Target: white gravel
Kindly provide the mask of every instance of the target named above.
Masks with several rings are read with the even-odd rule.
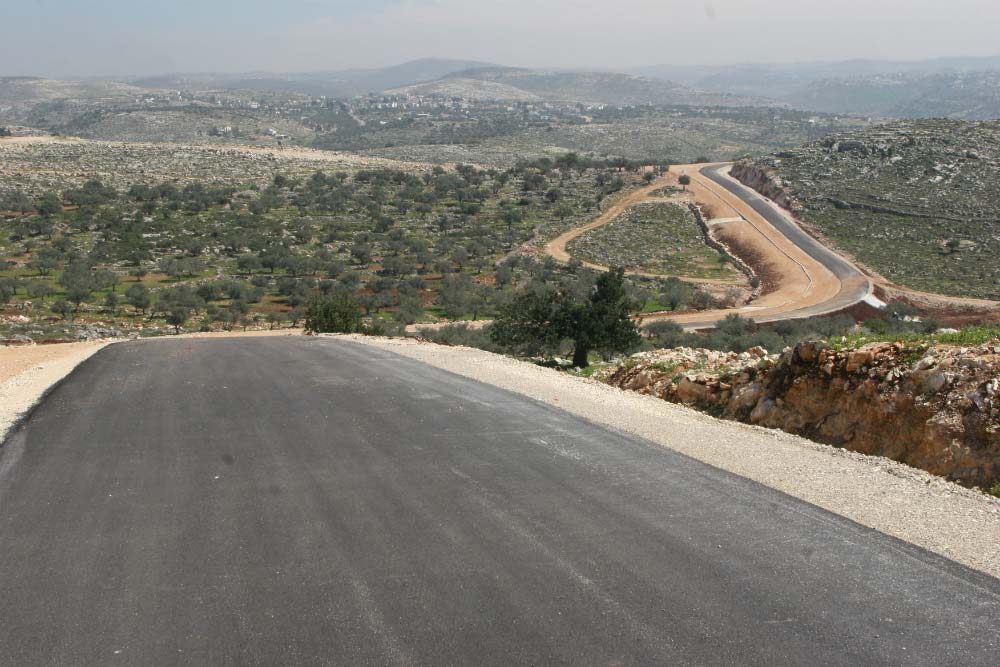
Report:
[[[648,439],[663,446],[750,479],[996,577],[1000,577],[1000,501],[891,460],[852,453],[780,432],[716,419],[684,407],[476,349],[442,346],[413,340],[344,336],[353,341],[397,353],[437,367],[557,406],[586,419]]]
[[[107,345],[108,340],[89,343],[77,343],[47,346],[46,352],[52,352],[42,361],[0,383],[0,445],[5,440],[10,430],[45,394],[54,385],[65,377],[82,362]]]

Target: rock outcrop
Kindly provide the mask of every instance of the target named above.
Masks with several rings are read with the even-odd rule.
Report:
[[[802,207],[786,189],[784,184],[776,172],[752,161],[746,160],[734,163],[730,174],[740,182],[767,197],[783,208],[794,213],[801,211]]]
[[[820,442],[871,455],[884,456],[967,485],[988,486],[1000,479],[1000,341],[974,347],[932,346],[897,343],[876,343],[853,349],[835,350],[821,342],[804,342],[776,356],[758,348],[739,354],[682,348],[640,353],[620,366],[603,371],[599,377],[612,385],[695,407],[719,417],[786,431]]]

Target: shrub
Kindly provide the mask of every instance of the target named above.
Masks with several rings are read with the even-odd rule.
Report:
[[[460,323],[437,328],[430,328],[420,329],[420,335],[427,339],[440,344],[471,347],[491,351],[498,351],[499,347],[492,341],[489,331],[489,327],[479,328],[471,328],[468,324]]]
[[[353,298],[345,293],[328,296],[315,296],[307,306],[305,328],[307,333],[363,333],[364,329],[361,308]]]
[[[652,323],[645,327],[645,333],[650,343],[654,348],[661,349],[680,347],[685,344],[685,333],[682,326],[674,321],[666,320],[660,320]]]

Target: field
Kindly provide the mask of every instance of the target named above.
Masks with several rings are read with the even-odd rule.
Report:
[[[715,280],[737,279],[736,270],[723,261],[723,256],[707,246],[701,230],[688,210],[680,205],[664,203],[648,203],[630,208],[616,220],[586,233],[570,243],[567,249],[573,256],[585,261],[608,266],[624,266],[630,270],[656,274]]]
[[[317,294],[347,294],[357,300],[367,314],[385,326],[488,317],[519,287],[534,280],[565,281],[585,291],[593,273],[518,254],[523,245],[558,228],[580,224],[597,214],[604,200],[643,182],[639,173],[606,163],[569,158],[561,162],[544,161],[502,171],[460,166],[451,169],[396,163],[318,151],[243,149],[114,144],[103,142],[5,140],[5,168],[12,174],[0,199],[0,336],[23,335],[43,339],[106,335],[118,330],[150,335],[191,327],[203,329],[283,325],[300,323],[305,305]],[[639,280],[645,293],[659,289],[648,280]]]
[[[599,157],[615,156],[650,162],[689,163],[700,161],[722,161],[797,145],[823,136],[827,133],[862,125],[862,121],[810,115],[788,110],[748,108],[695,108],[689,107],[637,108],[580,111],[575,107],[561,113],[551,110],[527,120],[498,111],[496,117],[475,112],[476,120],[444,120],[424,119],[418,122],[366,125],[366,130],[349,138],[339,136],[322,143],[331,147],[357,150],[368,156],[431,162],[463,161],[500,167],[513,166],[519,159],[533,159],[572,151]]]

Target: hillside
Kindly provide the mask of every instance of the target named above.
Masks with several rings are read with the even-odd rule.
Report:
[[[1000,121],[967,122],[939,120],[903,121],[832,136],[804,147],[736,163],[734,176],[792,208],[807,225],[870,268],[907,287],[946,294],[995,299],[1000,296]]]
[[[763,97],[778,100],[799,109],[832,113],[845,113],[904,118],[946,117],[968,120],[982,120],[1000,117],[1000,58],[953,58],[922,61],[881,61],[861,60],[826,63],[754,64],[719,67],[692,67],[658,66],[634,70],[635,74],[679,82],[701,90],[738,95]]]
[[[534,280],[569,283],[585,290],[594,274],[580,267],[565,267],[512,253],[534,238],[543,241],[594,216],[604,200],[643,181],[639,169],[623,170],[619,163],[574,159],[558,171],[550,161],[498,171],[460,165],[452,170],[396,163],[325,151],[103,142],[37,138],[0,139],[0,339],[22,336],[44,340],[113,335],[126,331],[149,335],[185,326],[205,329],[301,322],[304,305],[317,294],[343,294],[353,299],[383,328],[447,319],[491,317],[519,286]],[[638,279],[656,297],[655,280]]]
[[[66,105],[71,104],[78,108],[93,108],[99,105],[114,104],[152,94],[157,91],[120,82],[108,81],[67,81],[28,77],[0,77],[0,124],[25,124],[31,113],[39,106],[61,104]]]
[[[6,104],[33,103],[65,98],[76,99],[113,99],[140,95],[150,92],[148,88],[140,87],[124,83],[111,81],[67,81],[28,77],[0,77],[0,101]]]
[[[324,95],[334,97],[361,95],[438,79],[453,73],[484,66],[484,63],[466,60],[422,59],[383,68],[352,69],[299,73],[254,72],[231,74],[202,73],[169,75],[142,78],[133,80],[133,84],[142,86],[191,90],[264,91],[289,94]]]
[[[833,113],[856,113],[886,117],[915,118],[944,117],[965,120],[984,120],[1000,118],[1000,71],[983,72],[919,74],[896,74],[821,80],[813,83],[788,100],[798,107]]]
[[[674,82],[616,73],[590,72],[555,72],[510,68],[482,68],[453,74],[431,82],[397,89],[389,92],[416,95],[446,94],[472,98],[509,99],[520,100],[527,99],[594,104],[639,105],[645,104],[666,105],[709,105],[732,106],[766,105],[764,101],[722,94],[702,92]]]
[[[728,161],[747,154],[761,154],[796,145],[863,124],[856,119],[821,116],[789,110],[754,107],[693,107],[679,106],[590,109],[581,111],[577,104],[505,101],[470,103],[466,109],[447,109],[422,116],[419,109],[404,114],[392,109],[357,114],[366,121],[365,127],[345,128],[321,137],[313,145],[317,147],[356,151],[375,157],[437,163],[464,162],[495,166],[512,166],[521,160],[557,156],[570,151],[594,157],[616,157],[653,162],[690,163],[700,161]]]
[[[33,78],[0,78],[0,127],[20,127],[22,133],[47,133],[100,140],[142,142],[277,144],[275,137],[280,134],[285,141],[307,141],[314,133],[302,121],[301,110],[307,107],[308,98],[294,95],[278,95],[259,90],[247,95],[212,92],[191,93],[173,89],[147,88],[114,81],[68,81]]]

